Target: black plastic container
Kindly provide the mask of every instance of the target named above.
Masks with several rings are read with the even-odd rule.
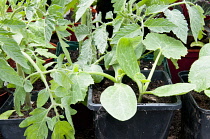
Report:
[[[88,108],[94,111],[95,115],[94,114],[95,130],[95,134],[97,139],[165,139],[167,138],[171,122],[174,115],[174,111],[181,108],[181,101],[179,97],[170,97],[175,100],[175,103],[144,103],[138,104],[137,108],[137,112],[134,117],[126,121],[119,121],[108,114],[102,106],[101,104],[94,104],[92,101],[92,92],[90,88],[88,98]],[[166,82],[166,84],[170,84],[172,82],[171,81],[167,73],[163,71],[155,71],[152,80],[156,79],[158,80],[162,80]],[[147,77],[150,71],[142,71]]]
[[[182,134],[182,139],[209,139],[210,137],[210,110],[203,109],[199,107],[197,103],[191,94],[192,93],[189,93],[182,96],[182,110],[181,108],[182,116],[182,131],[181,136]],[[181,71],[183,72],[179,72],[179,76],[182,82],[188,82],[188,71]]]

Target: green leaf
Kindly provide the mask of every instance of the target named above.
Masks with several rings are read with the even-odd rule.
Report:
[[[193,36],[196,42],[197,40],[197,39],[202,32],[203,29],[204,31],[204,25],[205,25],[204,21],[204,17],[205,17],[203,14],[204,11],[203,11],[201,7],[197,5],[193,6],[188,6],[190,5],[186,4],[188,11],[190,19],[190,25]]]
[[[82,16],[91,5],[95,0],[80,0],[80,2],[78,6],[77,5],[78,9],[76,13],[76,17],[75,22],[77,22]]]
[[[177,26],[168,20],[163,18],[155,18],[157,19],[152,19],[148,20],[145,22],[145,26],[149,28],[151,30],[158,33],[169,32],[175,28]]]
[[[21,116],[22,115],[21,110],[21,105],[23,105],[25,101],[26,92],[25,91],[23,87],[16,87],[16,89],[14,93],[14,106],[17,113],[17,114]]]
[[[27,69],[29,69],[29,66],[28,66],[26,58],[25,58],[21,52],[19,45],[12,39],[8,37],[1,35],[0,36],[0,43],[3,50],[4,51],[5,51],[7,55],[13,59],[14,61],[18,63],[22,66]]]
[[[46,17],[45,20],[44,24],[45,30],[44,29],[45,36],[44,34],[45,40],[46,41],[44,42],[49,43],[52,35],[52,33],[55,29],[55,20],[51,17]]]
[[[110,11],[106,13],[105,19],[113,19],[113,15],[112,11]]]
[[[83,64],[81,65],[88,64],[92,64],[96,59],[96,47],[92,45],[92,40],[90,39],[88,39],[84,41],[81,47],[82,47],[81,50],[81,52],[78,58],[78,63]]]
[[[61,86],[65,87],[66,89],[70,89],[71,88],[71,84],[73,83],[69,76],[68,75],[68,74],[63,71],[55,71],[57,72],[53,72],[51,75],[55,81],[56,82]]]
[[[106,53],[104,59],[105,67],[107,70],[110,66],[119,63],[117,62],[116,51],[116,47],[113,47],[113,48],[110,52]]]
[[[111,86],[106,89],[101,95],[101,102],[102,106],[106,109],[107,112],[115,118],[121,121],[124,121],[129,119],[134,116],[137,110],[137,102],[135,94],[131,88],[130,86],[121,83],[117,83],[113,86]]]
[[[149,6],[146,10],[146,14],[145,12],[146,15],[154,14],[158,13],[163,12],[167,9],[168,9],[168,5],[151,5],[153,6]]]
[[[4,28],[0,28],[0,35],[14,35],[16,33],[10,32],[9,31],[2,29]]]
[[[201,48],[199,53],[199,57],[206,56],[210,56],[210,43],[206,44]]]
[[[27,136],[27,139],[42,139],[47,138],[48,134],[48,128],[45,122],[41,123],[36,123],[28,127],[25,131],[24,136]]]
[[[90,30],[89,30],[88,26],[81,24],[83,25],[80,25],[74,28],[75,30],[75,34],[78,41],[83,41],[85,38],[86,37],[90,34]]]
[[[121,38],[118,43],[116,52],[117,58],[118,63],[119,61],[120,66],[123,70],[129,77],[133,79],[135,74],[140,72],[140,70],[137,60],[134,50],[133,46],[132,45],[131,39],[127,38]]]
[[[70,93],[71,93],[69,88],[65,88],[65,87],[60,86],[58,87],[54,90],[56,96],[60,97],[64,97],[68,95],[70,95]]]
[[[12,114],[15,110],[9,110],[5,112],[1,114],[0,115],[0,119],[8,119]]]
[[[111,0],[112,3],[115,3],[113,4],[114,10],[115,11],[117,12],[122,10],[123,9],[124,9],[126,2],[126,0]]]
[[[140,26],[136,24],[131,24],[127,25],[120,29],[121,30],[116,33],[117,34],[113,39],[111,42],[111,44],[117,44],[120,38],[124,37],[131,38],[139,36],[142,36],[142,34]]]
[[[33,89],[33,87],[30,81],[28,80],[26,80],[24,84],[24,88],[26,92],[31,92]]]
[[[210,56],[203,56],[201,57],[192,64],[190,70],[189,74],[189,78],[188,78],[191,83],[196,85],[196,89],[194,89],[198,92],[200,92],[209,88],[210,86],[210,76],[207,75],[210,75]]]
[[[177,37],[181,40],[182,40],[182,42],[186,43],[188,34],[188,26],[187,21],[186,21],[184,16],[183,15],[180,11],[175,9],[174,10],[170,10],[166,9],[168,10],[164,11],[164,13],[169,21],[176,25],[176,27],[172,29],[173,33],[176,34]]]
[[[55,125],[54,130],[52,135],[52,139],[74,139],[74,132],[73,128],[68,122],[64,121],[58,121]]]
[[[35,51],[36,52],[40,55],[45,57],[48,58],[56,58],[58,57],[54,54],[50,52],[48,52],[48,49],[37,48]]]
[[[164,34],[150,33],[149,33],[143,41],[143,43],[146,47],[146,49],[150,50],[154,50],[160,49],[165,57],[169,59],[171,58],[176,59],[181,59],[181,56],[185,56],[187,53],[187,48],[183,45],[181,41],[175,39]]]
[[[181,95],[185,94],[189,92],[194,89],[195,89],[195,85],[194,84],[186,83],[176,83],[178,84],[165,85],[157,88],[151,92],[153,94],[159,97],[168,96]]]
[[[102,72],[103,74],[103,68],[102,70],[101,66],[97,65],[92,65],[94,64],[90,65],[84,66],[83,70],[89,72]],[[94,80],[95,83],[100,83],[103,79],[105,77],[98,75],[91,75]]]
[[[45,89],[41,90],[38,94],[37,103],[37,107],[42,107],[48,100],[50,96],[49,92]]]
[[[105,51],[107,47],[107,43],[108,35],[106,31],[106,26],[102,26],[102,27],[96,29],[94,33],[94,40],[98,50],[99,50],[99,52],[103,54]]]
[[[204,90],[205,96],[206,94],[209,98],[210,96],[210,90]],[[1,119],[1,118],[0,117],[0,119]]]
[[[22,20],[12,19],[4,19],[6,20],[2,20],[1,19],[0,24],[13,30],[18,30],[26,27],[26,25]]]
[[[4,74],[0,74],[0,79],[4,81],[12,83],[18,86],[23,86],[23,81],[22,79],[12,67],[10,67],[6,61],[0,58],[0,73],[2,73]]]
[[[138,6],[141,6],[145,4],[148,6],[155,5],[168,4],[172,3],[178,0],[141,0],[138,4]]]
[[[72,104],[76,104],[79,101],[84,101],[85,97],[87,94],[88,87],[90,84],[94,84],[94,82],[91,76],[92,75],[90,75],[86,73],[76,73],[71,75],[71,79],[73,83],[72,85],[71,92],[70,96],[72,97]]]

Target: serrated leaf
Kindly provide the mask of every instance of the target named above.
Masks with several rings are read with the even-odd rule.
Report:
[[[50,52],[48,52],[48,49],[37,48],[35,51],[36,52],[40,55],[45,57],[48,58],[56,58],[58,57],[54,54]]]
[[[195,90],[199,92],[200,92],[209,88],[210,86],[210,76],[206,76],[209,75],[210,75],[210,56],[203,56],[201,57],[192,64],[190,70],[189,74],[189,78],[188,78],[191,83],[196,85],[196,89]]]
[[[119,61],[120,66],[123,70],[129,77],[133,79],[135,74],[140,72],[140,70],[137,60],[131,40],[133,39],[125,38],[121,38],[118,43],[116,52],[117,58],[118,63]]]
[[[210,43],[206,44],[201,48],[199,53],[199,57],[206,56],[210,56]]]
[[[25,91],[23,87],[16,87],[16,89],[14,93],[14,106],[16,111],[19,116],[21,116],[22,115],[21,110],[21,105],[23,105],[25,101],[26,92]]]
[[[55,20],[54,19],[50,17],[46,17],[44,21],[46,22],[44,22],[45,26],[44,24],[45,29],[44,32],[45,36],[44,34],[45,40],[46,41],[44,42],[49,43],[52,35],[52,33],[55,29]]]
[[[171,58],[176,59],[181,59],[181,56],[185,56],[187,53],[187,48],[183,45],[181,41],[175,39],[164,34],[150,33],[149,33],[143,41],[143,43],[146,47],[146,49],[150,50],[154,50],[160,49],[165,57],[169,59]]]
[[[165,85],[157,88],[151,92],[153,94],[159,97],[168,96],[181,95],[185,94],[189,92],[194,89],[195,89],[195,85],[194,84],[186,83],[176,83],[178,84]]]
[[[146,10],[145,14],[148,15],[157,13],[164,12],[168,7],[168,5],[152,5],[150,6],[146,9]]]
[[[102,72],[103,74],[103,68],[102,70],[101,66],[97,65],[92,65],[94,64],[90,65],[84,66],[83,70],[89,72]],[[105,77],[98,75],[91,75],[91,76],[94,80],[95,83],[100,83],[103,79]]]
[[[86,37],[90,34],[90,31],[88,27],[87,26],[82,24],[83,25],[80,25],[74,28],[75,30],[75,34],[78,41],[83,41],[85,38]]]
[[[4,28],[0,28],[0,34],[3,35],[14,35],[16,33],[10,32],[9,31],[2,29]]]
[[[158,33],[169,32],[175,28],[177,26],[168,20],[163,18],[158,18],[156,19],[152,19],[148,20],[145,22],[145,26],[149,28],[151,30]]]
[[[169,4],[174,2],[178,0],[141,0],[138,4],[138,6],[141,6],[145,4],[148,6],[154,5],[158,5],[165,4],[163,5],[168,4]]]
[[[127,0],[112,0],[110,1],[115,4],[113,4],[114,10],[115,11],[117,12],[120,11],[125,7],[126,1]]]
[[[33,87],[30,81],[28,80],[26,80],[24,84],[24,88],[26,92],[31,92],[33,89]]]
[[[124,37],[131,38],[139,36],[142,36],[142,34],[140,26],[136,24],[131,24],[127,25],[120,29],[121,30],[116,33],[117,34],[113,39],[111,42],[111,44],[117,44],[120,38]]]
[[[44,90],[39,91],[37,101],[37,107],[42,107],[48,100],[50,96],[48,91],[46,89],[42,89]]]
[[[96,59],[96,47],[92,45],[91,41],[92,43],[92,40],[90,39],[86,40],[85,40],[82,45],[81,52],[78,58],[78,63],[83,64],[83,65],[86,64],[92,64]]]
[[[172,29],[173,33],[176,34],[177,37],[182,40],[182,42],[186,43],[188,34],[188,26],[187,21],[186,21],[184,16],[183,15],[180,11],[175,9],[174,10],[170,10],[166,9],[168,10],[164,11],[164,13],[169,21],[171,21],[174,25],[175,23],[176,27]]]
[[[51,75],[55,81],[57,83],[61,86],[65,87],[67,89],[71,88],[71,84],[73,83],[71,79],[69,78],[68,74],[62,71],[55,71],[57,72],[53,72]]]
[[[4,19],[6,20],[2,20],[1,19],[0,24],[13,30],[18,30],[26,27],[26,25],[22,20],[12,19]]]
[[[197,40],[197,39],[202,31],[203,29],[204,31],[204,19],[205,15],[204,17],[203,12],[204,12],[201,7],[197,5],[193,6],[189,6],[187,3],[186,6],[187,7],[190,19],[190,25],[193,36],[196,42]]]
[[[77,22],[82,16],[91,5],[95,0],[80,0],[78,7],[77,5],[78,9],[76,12],[76,17],[75,22]]]
[[[100,98],[102,106],[106,109],[107,112],[115,118],[121,121],[124,121],[129,119],[135,115],[137,108],[137,102],[135,94],[131,88],[130,86],[121,83],[117,83],[113,86],[111,86],[106,89],[105,90],[101,95],[101,98]]]
[[[9,110],[5,112],[1,114],[0,115],[0,119],[8,119],[12,114],[15,110]]]
[[[101,28],[97,28],[94,33],[94,40],[98,50],[99,50],[99,52],[103,54],[105,51],[107,47],[107,43],[108,35],[106,31],[106,26],[102,26]]]
[[[41,123],[36,123],[30,126],[25,130],[24,135],[25,136],[27,136],[27,139],[40,139],[47,138],[48,134],[48,128],[45,122]]]
[[[7,55],[13,59],[14,61],[18,63],[22,66],[27,69],[29,69],[29,66],[28,66],[26,58],[25,58],[21,52],[19,45],[12,39],[8,37],[1,35],[0,36],[0,40],[1,48],[5,51]]]
[[[91,76],[92,75],[90,75],[86,73],[76,73],[78,74],[73,74],[71,75],[71,79],[73,83],[71,88],[71,92],[70,96],[72,97],[72,104],[76,104],[79,101],[84,101],[85,97],[87,94],[88,87],[90,84],[94,84],[94,82]]]
[[[12,83],[18,86],[23,86],[23,81],[22,79],[14,69],[8,65],[8,63],[4,60],[0,58],[0,72],[4,74],[0,74],[0,79],[7,82]]]
[[[52,135],[52,139],[67,139],[65,138],[70,139],[74,139],[74,131],[72,127],[68,122],[64,121],[58,121],[55,125],[54,130]]]

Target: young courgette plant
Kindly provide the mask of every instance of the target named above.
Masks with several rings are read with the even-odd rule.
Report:
[[[147,91],[148,86],[154,73],[156,65],[162,62],[163,58],[171,59],[177,67],[176,61],[187,54],[187,49],[184,45],[187,40],[187,36],[190,30],[191,31],[195,40],[202,37],[202,31],[204,28],[204,17],[202,7],[195,5],[191,2],[186,0],[174,3],[176,0],[166,0],[152,1],[144,0],[137,2],[134,0],[128,0],[130,1],[122,0],[120,2],[116,0],[112,0],[114,10],[115,18],[113,18],[113,14],[111,11],[107,13],[106,18],[112,20],[107,23],[103,23],[99,20],[95,20],[95,22],[99,22],[100,26],[94,31],[94,42],[98,50],[104,54],[97,62],[104,59],[105,66],[106,68],[113,66],[115,73],[114,77],[105,73],[97,72],[87,72],[93,75],[101,75],[113,81],[115,85],[106,88],[103,92],[100,99],[102,105],[110,115],[119,120],[124,121],[129,119],[135,115],[137,108],[137,103],[141,103],[143,94],[152,94],[160,97],[165,96],[181,95],[195,89],[195,85],[188,83],[179,83],[171,85],[166,85],[159,87],[152,91]],[[142,74],[137,61],[147,54],[153,52],[154,52],[155,62],[147,78]],[[131,87],[121,82],[124,75],[130,77],[133,81],[137,83],[139,90],[138,99]],[[183,14],[178,10],[173,7],[181,4],[185,4],[189,12],[190,23],[188,24]],[[106,26],[113,26],[113,34],[111,38],[107,37]],[[107,51],[106,49],[101,49],[107,47],[107,39],[111,47],[111,51]],[[168,35],[171,31],[176,37],[176,38],[171,37]],[[144,29],[149,28],[149,32]]]
[[[29,111],[31,116],[22,121],[19,126],[22,128],[27,127],[24,134],[28,138],[33,138],[42,139],[47,138],[49,131],[52,131],[52,138],[56,139],[59,138],[74,138],[75,132],[71,117],[77,111],[70,107],[71,104],[75,104],[80,101],[84,101],[86,94],[89,85],[95,82],[89,73],[81,72],[78,66],[73,64],[66,48],[65,37],[70,35],[66,29],[71,22],[63,19],[63,15],[69,8],[74,7],[78,0],[59,0],[61,1],[51,0],[51,5],[48,5],[46,0],[18,0],[8,0],[9,5],[6,5],[7,0],[2,0],[0,3],[1,12],[0,13],[0,56],[0,80],[9,87],[15,88],[14,94],[14,105],[15,111],[19,116],[23,116],[23,111]],[[54,31],[57,33],[66,57],[69,63],[63,64],[62,61],[65,55],[60,55],[55,66],[50,68],[49,67],[56,62],[53,62],[46,64],[43,60],[43,56],[47,57],[58,58],[53,54],[47,51],[52,47],[49,42]],[[46,88],[40,90],[37,94],[36,108],[32,108],[31,97],[34,86],[33,85],[39,78]],[[0,119],[4,119],[14,112],[14,109],[0,115]],[[6,60],[10,58],[16,62],[16,68],[12,68]],[[6,13],[8,6],[12,7],[12,12]],[[47,115],[53,110],[54,115],[50,117]],[[52,79],[48,81],[46,76],[50,75]],[[43,106],[48,102],[50,102],[48,108]]]

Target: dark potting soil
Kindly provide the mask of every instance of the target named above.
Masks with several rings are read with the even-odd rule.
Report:
[[[200,92],[200,93],[193,91],[190,92],[197,103],[200,108],[206,109],[210,110],[210,104],[209,101],[210,103],[210,98],[205,95],[204,92]]]
[[[100,97],[102,92],[108,87],[112,85],[114,85],[114,83],[107,79],[103,80],[101,83],[95,84],[93,86],[93,103],[99,104],[100,102]],[[144,95],[142,101],[142,103],[173,103],[170,97],[159,97],[152,95]],[[150,91],[160,86],[164,85],[164,82],[160,80],[155,80],[157,81],[154,81],[149,84],[148,91]],[[130,86],[134,91],[135,92],[137,97],[138,97],[138,88],[136,84],[136,83],[131,80],[131,81],[126,82],[126,84]]]

